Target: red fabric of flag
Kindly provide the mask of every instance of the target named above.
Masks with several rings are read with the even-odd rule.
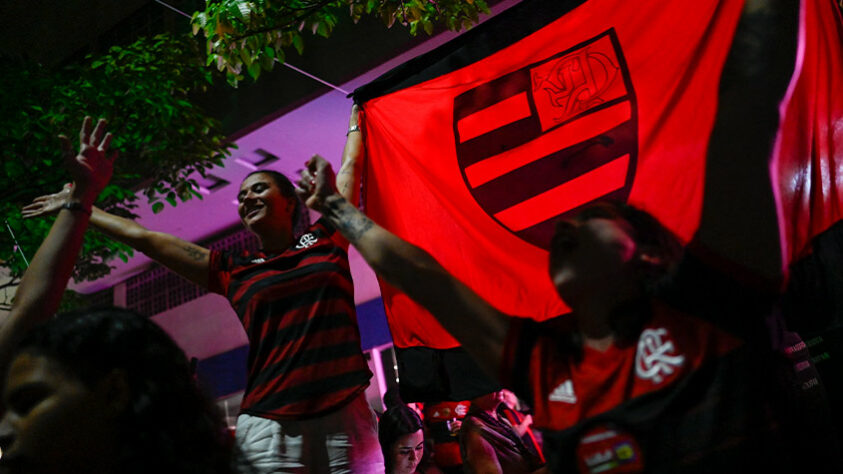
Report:
[[[554,222],[599,199],[620,199],[648,210],[686,241],[697,229],[702,200],[704,157],[716,110],[719,77],[743,6],[741,1],[650,1],[592,0],[579,4],[520,38],[515,32],[519,21],[555,2],[534,0],[524,2],[461,38],[462,44],[444,46],[388,75],[383,83],[355,93],[364,103],[365,141],[368,157],[364,191],[367,214],[390,231],[430,252],[446,269],[503,312],[542,320],[567,312],[547,277],[547,248]],[[832,83],[841,77],[840,21],[830,0],[805,0],[799,75],[783,108],[787,111],[776,153],[789,255],[795,255],[811,236],[840,218],[843,132],[843,96],[831,94]],[[382,283],[382,293],[394,341],[399,348],[421,346],[446,350],[459,345],[428,313],[404,295]],[[481,56],[485,41],[506,42],[513,41]],[[445,71],[432,78],[429,71]]]
[[[803,0],[797,67],[788,96],[781,106],[782,118],[772,174],[778,182],[782,238],[785,243],[784,253],[785,261],[794,261],[803,255],[813,237],[825,230],[843,217],[843,96],[840,85],[843,80],[843,21],[838,7],[830,0]]]

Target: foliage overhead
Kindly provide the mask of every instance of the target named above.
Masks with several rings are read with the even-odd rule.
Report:
[[[194,35],[202,31],[206,39],[207,63],[226,73],[229,83],[236,86],[247,74],[256,81],[262,71],[270,71],[276,61],[284,62],[286,50],[291,47],[302,53],[304,45],[303,31],[328,38],[344,10],[356,22],[364,15],[376,15],[389,27],[397,23],[408,27],[412,36],[421,31],[431,35],[436,25],[442,25],[449,30],[456,31],[469,28],[479,21],[479,14],[489,12],[486,0],[234,0],[208,0],[204,11],[194,13],[192,20]]]
[[[101,194],[98,205],[118,214],[131,217],[131,210],[137,206],[136,192],[140,189],[155,212],[160,212],[166,202],[174,206],[180,201],[199,196],[195,181],[188,176],[195,171],[204,176],[208,169],[219,164],[232,146],[227,142],[218,121],[209,117],[191,102],[192,95],[204,91],[211,84],[213,71],[205,66],[195,40],[189,36],[160,35],[141,39],[127,46],[116,46],[97,57],[89,56],[81,63],[58,70],[48,70],[36,64],[15,60],[0,60],[0,89],[5,93],[0,105],[0,127],[4,132],[3,171],[0,175],[0,209],[5,220],[0,236],[0,266],[10,268],[13,276],[21,276],[25,266],[6,226],[7,221],[26,257],[31,258],[51,225],[51,219],[22,220],[19,209],[37,196],[57,192],[69,178],[63,167],[57,135],[63,133],[75,142],[83,116],[105,117],[115,137],[110,147],[120,153],[111,183]],[[76,281],[95,279],[110,272],[109,260],[116,255],[126,261],[132,250],[95,232],[88,232],[81,257],[74,274]]]
[[[57,135],[63,133],[74,138],[84,115],[107,118],[115,138],[110,147],[120,152],[111,184],[104,190],[97,205],[117,214],[132,218],[139,189],[154,212],[160,212],[166,202],[172,205],[199,195],[191,175],[221,164],[233,145],[226,141],[219,122],[190,102],[194,95],[208,90],[216,66],[234,86],[248,74],[253,79],[283,60],[291,47],[302,54],[305,33],[329,38],[341,17],[347,16],[356,23],[364,14],[378,17],[390,28],[396,23],[406,26],[412,36],[422,31],[431,35],[437,26],[456,31],[476,25],[480,14],[489,12],[486,0],[208,0],[204,11],[194,13],[192,21],[194,35],[202,31],[207,39],[205,55],[192,38],[167,35],[143,38],[127,46],[115,46],[102,55],[86,57],[84,61],[55,71],[34,63],[0,58],[0,89],[5,93],[0,105],[0,126],[4,131],[3,172],[0,176],[0,209],[4,220],[0,237],[0,266],[11,270],[12,281],[0,286],[16,285],[26,266],[20,252],[31,259],[50,227],[52,219],[22,220],[19,209],[37,196],[57,192],[69,178],[62,167]],[[116,256],[126,261],[132,253],[130,248],[89,230],[74,276],[75,281],[94,280],[111,272],[109,260]]]

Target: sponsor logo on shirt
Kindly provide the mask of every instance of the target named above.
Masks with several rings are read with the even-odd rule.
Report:
[[[634,438],[627,433],[613,427],[605,425],[601,425],[589,431],[582,437],[576,450],[580,472],[589,473],[642,472],[645,468],[640,448]]]
[[[636,374],[639,378],[652,381],[657,384],[661,382],[667,377],[683,366],[685,359],[684,355],[676,354],[675,344],[667,336],[667,330],[663,328],[647,329],[643,331],[639,339],[636,357]]]
[[[263,258],[254,258],[256,259],[252,259],[251,262],[253,264],[260,264],[265,262],[266,260]]]
[[[573,386],[572,380],[568,379],[557,386],[549,396],[549,400],[555,402],[562,402],[571,404],[575,404],[577,402],[577,398]]]

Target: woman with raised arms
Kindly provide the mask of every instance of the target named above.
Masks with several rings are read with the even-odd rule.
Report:
[[[384,462],[378,445],[376,417],[363,396],[371,375],[361,350],[347,252],[348,242],[323,219],[308,228],[299,239],[293,234],[299,208],[293,185],[284,175],[273,171],[256,171],[244,178],[237,196],[239,216],[244,226],[259,238],[261,250],[238,254],[211,250],[165,233],[151,231],[134,222],[94,208],[89,222],[106,234],[133,247],[192,282],[227,297],[243,324],[249,340],[248,380],[235,433],[246,457],[259,472],[382,472]],[[355,106],[351,114],[342,165],[335,184],[349,203],[358,201],[361,141]],[[37,199],[24,210],[28,218],[60,210],[67,195],[66,191]],[[197,324],[201,324],[201,315],[196,315]]]

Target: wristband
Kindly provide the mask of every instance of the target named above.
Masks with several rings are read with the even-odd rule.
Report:
[[[356,124],[355,124],[348,129],[346,136],[353,132],[360,132],[360,129],[358,125]]]
[[[86,209],[81,202],[77,201],[69,201],[64,203],[61,207],[61,209],[66,209],[75,212],[81,212],[86,214],[90,216],[92,212],[90,208]]]

